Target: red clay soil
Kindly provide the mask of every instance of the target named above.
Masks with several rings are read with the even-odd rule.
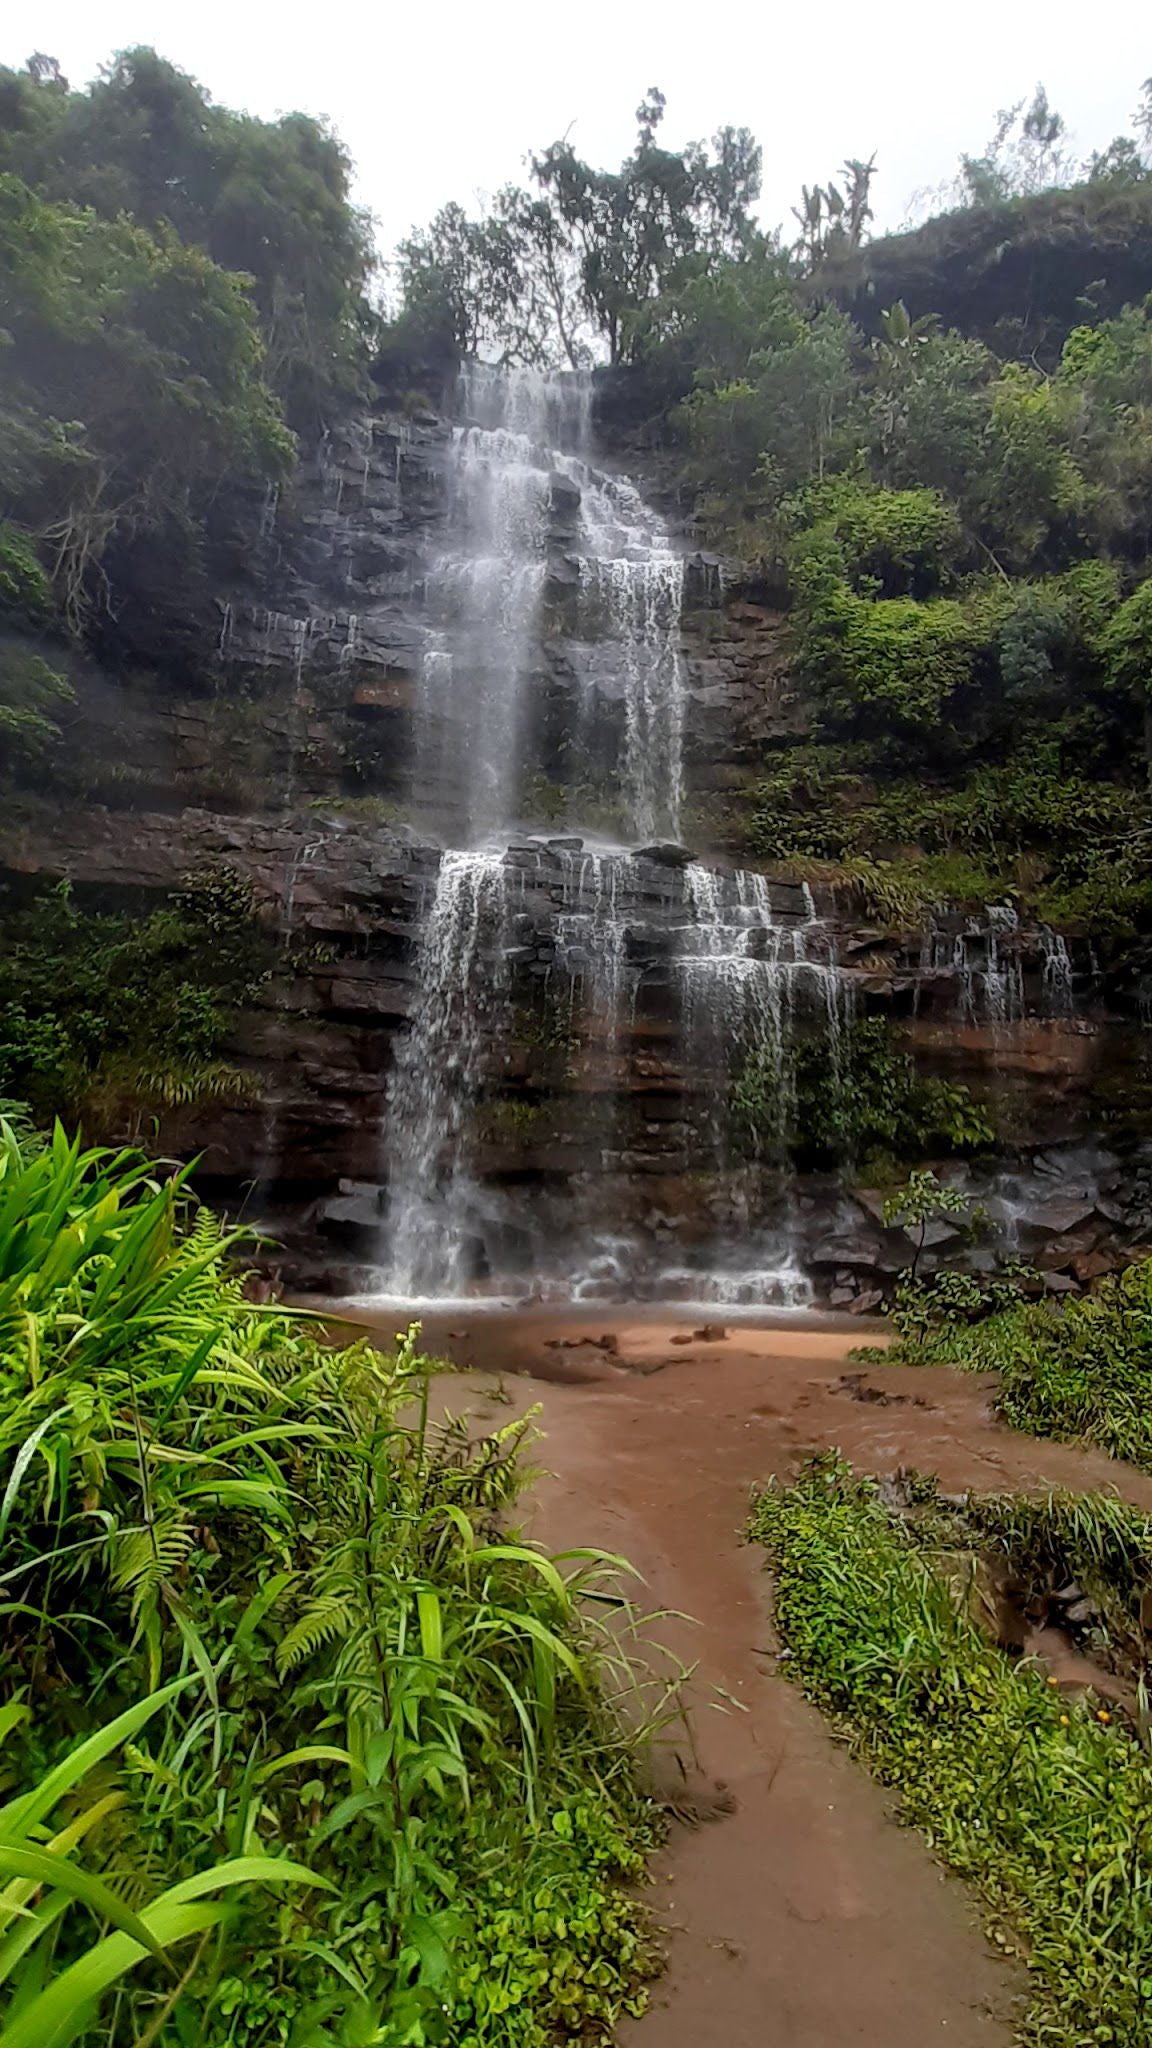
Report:
[[[811,1451],[837,1444],[858,1468],[884,1474],[906,1465],[938,1473],[946,1489],[1114,1484],[1127,1496],[1152,1508],[1152,1481],[1093,1455],[1015,1435],[991,1420],[987,1382],[944,1370],[855,1365],[846,1355],[862,1331],[736,1328],[718,1341],[675,1344],[685,1329],[675,1323],[483,1319],[426,1327],[427,1347],[487,1373],[512,1368],[498,1403],[484,1396],[492,1377],[440,1383],[447,1408],[470,1407],[487,1427],[541,1402],[541,1473],[530,1500],[531,1531],[553,1549],[593,1543],[628,1557],[644,1576],[644,1601],[687,1618],[657,1623],[657,1640],[696,1672],[688,1686],[692,1740],[669,1738],[660,1763],[661,1787],[692,1818],[719,1806],[722,1818],[675,1825],[656,1866],[655,1907],[667,1933],[668,1965],[645,2016],[620,2028],[621,2048],[923,2048],[1008,2048],[1021,1978],[988,1948],[969,1897],[935,1865],[920,1838],[894,1824],[885,1795],[847,1757],[783,1674],[775,1653],[760,1555],[740,1541],[751,1486],[791,1471]],[[615,1350],[578,1342],[591,1335],[614,1338]]]

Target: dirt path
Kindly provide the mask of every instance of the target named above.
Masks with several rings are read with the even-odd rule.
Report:
[[[853,1366],[845,1354],[861,1332],[733,1329],[722,1342],[678,1344],[675,1324],[597,1322],[616,1350],[578,1343],[590,1325],[539,1321],[427,1330],[430,1344],[481,1370],[507,1362],[541,1377],[504,1379],[504,1400],[485,1399],[485,1379],[471,1378],[468,1402],[487,1423],[542,1403],[541,1476],[532,1494],[532,1531],[553,1548],[593,1542],[628,1556],[645,1577],[647,1601],[697,1618],[660,1624],[667,1650],[698,1668],[689,1688],[697,1758],[682,1739],[661,1768],[685,1773],[688,1800],[734,1802],[730,1815],[696,1828],[677,1825],[657,1867],[656,1906],[667,1931],[669,1962],[646,2017],[620,2029],[621,2048],[911,2048],[940,2040],[956,2048],[1007,2048],[1018,1979],[987,1947],[966,1894],[937,1869],[919,1838],[893,1824],[881,1791],[835,1747],[819,1718],[784,1679],[774,1654],[758,1555],[739,1541],[751,1486],[792,1469],[807,1452],[837,1443],[859,1467],[881,1473],[907,1463],[938,1472],[946,1487],[1110,1483],[1152,1508],[1152,1483],[1103,1459],[1015,1436],[990,1421],[985,1384],[947,1371]],[[460,1380],[441,1382],[447,1407],[462,1407]]]

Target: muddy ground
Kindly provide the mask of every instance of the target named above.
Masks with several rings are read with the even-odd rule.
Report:
[[[643,1577],[641,1599],[666,1617],[653,1625],[653,1658],[695,1667],[687,1688],[691,1732],[669,1729],[656,1764],[661,1790],[681,1811],[655,1869],[654,1900],[667,1937],[668,1966],[644,2018],[620,2028],[621,2048],[919,2048],[1008,2048],[1022,1980],[988,1946],[969,1896],[937,1868],[919,1837],[896,1826],[884,1793],[853,1765],[784,1675],[770,1627],[770,1590],[758,1552],[741,1541],[751,1488],[834,1445],[862,1470],[884,1475],[906,1465],[937,1473],[946,1490],[1110,1485],[1152,1510],[1152,1480],[1099,1456],[1013,1434],[991,1419],[989,1381],[979,1376],[852,1361],[848,1349],[870,1338],[860,1327],[729,1327],[726,1334],[692,1338],[700,1323],[530,1316],[426,1321],[425,1344],[468,1374],[437,1383],[440,1404],[490,1427],[540,1403],[539,1473],[526,1510],[530,1531],[552,1549],[593,1543],[629,1558]]]

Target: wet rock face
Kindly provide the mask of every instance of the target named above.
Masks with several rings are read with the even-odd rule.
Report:
[[[729,581],[715,558],[687,556],[677,646],[683,672],[685,803],[679,837],[656,837],[613,868],[565,820],[603,801],[605,835],[613,833],[611,750],[626,719],[618,649],[581,589],[579,481],[558,469],[547,476],[539,648],[525,694],[523,827],[506,848],[503,925],[485,940],[501,1013],[481,1060],[470,1155],[478,1187],[474,1273],[487,1281],[581,1239],[592,1287],[634,1274],[638,1245],[651,1271],[699,1272],[717,1243],[747,1245],[754,1287],[757,1247],[787,1241],[821,1295],[863,1306],[907,1263],[908,1246],[869,1203],[814,1175],[797,1185],[742,1162],[724,1122],[732,1016],[714,996],[773,954],[795,964],[808,944],[820,1001],[832,967],[842,1009],[892,1015],[927,1070],[991,1096],[1017,1158],[1012,1178],[979,1182],[1002,1239],[1042,1266],[1049,1286],[1087,1284],[1152,1226],[1152,1160],[1120,1173],[1113,1154],[1064,1150],[1092,1127],[1094,1089],[1134,1059],[1133,1038],[1101,1007],[1088,959],[998,916],[940,921],[926,937],[868,924],[858,904],[769,877],[755,901],[771,925],[692,970],[692,853],[724,847],[723,804],[755,780],[766,744],[804,729],[806,711],[789,686],[778,616]],[[203,1185],[226,1202],[257,1210],[286,1243],[285,1271],[338,1286],[376,1257],[385,1210],[387,1093],[422,1001],[420,955],[441,857],[467,813],[470,760],[429,708],[425,669],[433,626],[446,635],[440,560],[452,507],[451,428],[434,413],[355,420],[319,451],[282,500],[269,496],[199,585],[128,605],[108,667],[91,666],[66,744],[71,779],[89,798],[0,826],[0,864],[20,873],[69,877],[97,895],[167,891],[204,863],[223,862],[247,877],[280,948],[279,971],[236,1025],[231,1057],[258,1079],[253,1100],[169,1117],[160,1137],[166,1151],[203,1154]],[[988,1256],[949,1237],[926,1247],[924,1267]],[[602,751],[568,744],[594,724]]]
[[[504,914],[481,945],[487,972],[500,978],[501,1009],[485,1043],[470,1162],[485,1195],[473,1259],[480,1280],[527,1265],[546,1273],[575,1240],[587,1247],[588,1286],[612,1289],[622,1272],[678,1273],[685,1287],[719,1244],[756,1246],[787,1241],[818,1295],[845,1307],[873,1305],[912,1256],[909,1236],[882,1223],[883,1194],[849,1195],[829,1176],[790,1182],[740,1161],[719,1115],[725,1056],[723,1019],[685,1031],[692,967],[684,949],[692,878],[677,848],[658,847],[614,861],[589,853],[577,834],[516,839],[502,860]],[[236,1026],[229,1056],[258,1079],[252,1100],[170,1115],[159,1136],[164,1151],[201,1154],[204,1189],[261,1220],[286,1248],[272,1257],[288,1279],[346,1287],[378,1260],[386,1211],[388,1086],[421,995],[418,957],[440,864],[439,849],[406,828],[359,824],[323,807],[287,818],[248,818],[195,809],[125,818],[107,810],[73,811],[5,834],[4,864],[24,874],[69,875],[98,896],[173,889],[191,869],[223,862],[249,879],[267,927],[281,939],[280,968]],[[966,1028],[946,1018],[966,1001],[962,976],[947,990],[917,941],[891,941],[889,1009],[923,1040],[938,1071],[978,1083],[994,1061],[997,1087],[1027,1139],[1010,1168],[976,1173],[949,1166],[992,1226],[970,1245],[949,1219],[927,1232],[920,1270],[958,1264],[985,1271],[996,1248],[1035,1264],[1050,1289],[1088,1285],[1152,1230],[1152,1154],[1126,1157],[1074,1134],[1089,1127],[1091,1062],[1113,1065],[1124,1038],[1101,1017],[1007,1019]],[[829,898],[813,900],[796,882],[766,880],[763,894],[783,953],[805,942],[816,964],[835,953],[847,1003],[864,1003],[873,933]],[[1043,999],[1045,956],[1036,935],[1019,935],[1022,1001]],[[1044,1038],[1052,1052],[1038,1075],[1035,1046]],[[610,951],[609,904],[623,943]]]
[[[452,433],[446,421],[424,411],[352,420],[303,466],[289,488],[247,508],[234,539],[194,586],[135,593],[115,622],[106,669],[93,665],[68,737],[79,779],[95,799],[122,808],[206,808],[250,815],[327,798],[388,808],[449,843],[463,843],[469,764],[420,684],[431,633],[452,614],[441,562],[453,509]],[[538,660],[526,696],[520,799],[526,822],[546,823],[596,796],[609,814],[613,763],[604,747],[618,748],[624,717],[618,657],[581,584],[579,557],[580,490],[570,477],[550,478],[547,566]],[[711,802],[749,784],[763,740],[804,728],[805,711],[788,687],[777,616],[725,589],[718,561],[697,555],[686,560],[680,646],[685,674],[685,794]],[[599,748],[572,751],[571,733],[588,730],[591,703],[598,705]]]

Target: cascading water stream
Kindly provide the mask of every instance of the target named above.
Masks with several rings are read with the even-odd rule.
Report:
[[[581,491],[581,524],[585,551],[581,586],[586,603],[601,615],[607,638],[619,653],[624,716],[624,735],[620,779],[625,827],[634,838],[649,839],[662,831],[677,839],[681,827],[684,678],[679,636],[684,590],[684,564],[664,528],[627,479],[600,476],[582,462],[567,461],[562,468]]]
[[[469,1169],[469,1121],[491,1037],[493,1014],[500,992],[507,912],[506,870],[500,853],[445,852],[423,931],[419,963],[419,998],[410,1030],[399,1051],[390,1089],[389,1291],[407,1300],[462,1293],[472,1276],[468,1257],[482,1197]]]
[[[706,1098],[703,1133],[714,1171],[732,1167],[729,1092],[739,1060],[752,1055],[764,1065],[774,1087],[774,1134],[782,1148],[795,1108],[794,1044],[797,1031],[806,1019],[825,1030],[833,1072],[839,1065],[842,1022],[851,1005],[851,986],[840,972],[831,933],[817,915],[810,890],[802,889],[803,919],[779,920],[773,908],[770,883],[760,873],[739,871],[729,876],[692,862],[685,872],[685,899],[691,920],[679,931],[678,966],[682,986],[685,1062],[703,1081]],[[666,1276],[670,1291],[691,1285],[700,1300],[736,1305],[751,1300],[796,1308],[811,1300],[811,1287],[800,1269],[787,1231],[764,1248],[757,1263],[727,1266],[722,1259],[703,1274],[687,1270]]]
[[[581,851],[561,850],[562,906],[554,918],[557,966],[569,976],[574,999],[580,997],[589,1008],[608,1049],[614,1051],[619,1039],[628,980],[626,952],[628,926],[622,907],[635,870],[628,854]]]
[[[448,460],[446,539],[428,579],[430,628],[421,668],[415,786],[444,790],[454,836],[472,850],[444,854],[417,961],[419,997],[389,1090],[388,1291],[399,1296],[458,1293],[476,1271],[479,1192],[470,1164],[475,1113],[509,937],[508,873],[500,853],[524,800],[527,701],[537,665],[550,567],[558,544],[551,520],[558,492],[580,508],[574,554],[581,627],[603,636],[622,703],[622,734],[616,772],[623,830],[632,842],[680,830],[683,678],[679,636],[684,571],[666,531],[625,478],[608,478],[589,464],[591,380],[473,366],[462,371]],[[566,872],[555,928],[557,960],[596,1017],[609,1057],[617,1052],[625,980],[626,927],[617,897],[630,860],[622,853],[583,854]]]
[[[432,625],[421,671],[416,787],[448,786],[453,831],[470,844],[487,844],[509,831],[524,809],[525,709],[537,663],[549,577],[559,557],[577,578],[579,624],[604,651],[605,675],[592,664],[591,696],[618,697],[622,730],[616,769],[622,837],[629,843],[680,833],[684,675],[679,640],[685,566],[666,529],[626,478],[598,471],[588,462],[592,382],[582,374],[555,377],[472,364],[461,372],[458,400],[461,417],[449,444],[446,539],[428,579]],[[576,536],[558,536],[552,524],[558,488],[579,508]],[[586,695],[581,721],[587,732],[604,708]]]
[[[732,1049],[754,1037],[771,1048],[785,1107],[792,1082],[791,1043],[795,1022],[815,1006],[836,1046],[845,996],[828,934],[805,893],[802,916],[776,917],[765,878],[644,861],[625,849],[679,836],[686,680],[680,642],[685,567],[666,527],[627,478],[597,469],[590,458],[591,380],[473,367],[462,372],[447,464],[445,536],[427,585],[430,625],[420,673],[416,790],[438,789],[455,851],[445,852],[422,929],[411,1027],[398,1052],[388,1097],[388,1295],[409,1300],[458,1295],[503,1273],[510,1207],[475,1171],[479,1109],[496,1073],[501,1027],[510,1021],[512,961],[547,933],[549,987],[567,991],[568,1018],[581,1052],[582,1144],[606,1174],[627,1156],[618,1129],[629,1094],[633,1018],[652,917],[670,934],[673,992],[678,991],[681,1063],[704,1076],[700,1171],[726,1168],[728,1096]],[[623,845],[592,850],[581,836],[550,844],[513,838],[526,803],[555,605],[562,606],[576,678],[564,743],[584,748],[619,816]],[[669,1291],[732,1302],[752,1296],[794,1306],[808,1295],[787,1243],[761,1244],[743,1271],[666,1272]],[[575,1236],[567,1248],[570,1279],[581,1260]],[[524,862],[545,861],[548,886]]]
[[[506,829],[519,796],[521,705],[534,651],[547,568],[543,549],[548,500],[548,474],[530,437],[499,427],[464,425],[453,430],[449,484],[449,545],[435,565],[431,581],[436,624],[424,661],[418,778],[443,778],[454,757],[467,767],[457,804],[469,840],[486,840]]]

